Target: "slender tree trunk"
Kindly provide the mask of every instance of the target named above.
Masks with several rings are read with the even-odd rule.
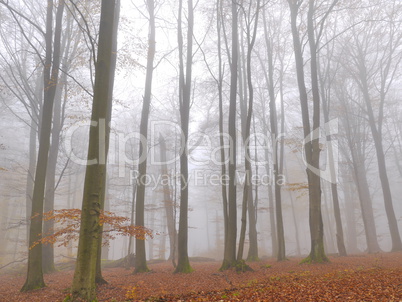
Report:
[[[140,133],[142,138],[139,149],[140,161],[138,168],[138,172],[136,206],[135,220],[137,226],[144,226],[145,196],[145,190],[146,188],[144,180],[146,176],[147,170],[148,137],[148,126],[150,106],[151,102],[152,82],[154,66],[155,46],[155,29],[154,0],[148,0],[147,4],[149,16],[149,39],[146,78],[142,112],[140,129]],[[145,240],[140,239],[136,239],[135,250],[136,257],[135,258],[135,273],[145,272],[149,271],[146,261],[146,257]]]
[[[81,299],[85,301],[91,301],[96,300],[95,284],[96,268],[101,232],[101,226],[99,222],[99,218],[102,207],[102,196],[105,192],[107,149],[109,138],[108,124],[111,113],[110,95],[112,72],[112,48],[113,42],[116,37],[114,34],[116,0],[102,0],[100,28],[99,32],[98,53],[95,71],[95,82],[91,120],[94,126],[90,127],[88,154],[88,162],[86,168],[81,218],[81,222],[76,267],[71,292],[72,292],[71,301],[78,301]]]
[[[36,166],[35,167],[37,156],[37,133],[38,129],[37,120],[35,121],[33,117],[31,120],[30,127],[29,154],[29,163],[27,179],[26,188],[26,207],[27,229],[27,242],[29,242],[30,219],[32,211],[32,202],[34,183],[34,178]]]
[[[272,257],[273,257],[277,256],[278,252],[278,244],[276,226],[275,212],[274,197],[274,193],[272,189],[272,185],[268,183],[268,196],[270,223],[271,240],[272,248]],[[265,169],[269,176],[270,174],[271,176],[271,170],[269,164],[269,153],[267,148],[266,147],[264,151],[265,153],[265,160],[266,162]],[[268,128],[264,115],[263,121],[263,125],[264,133],[268,133]]]
[[[392,196],[387,171],[385,159],[385,154],[382,142],[381,123],[378,127],[376,124],[371,102],[367,80],[366,71],[364,67],[360,65],[361,77],[361,87],[366,105],[369,123],[373,138],[376,151],[379,175],[381,183],[386,214],[390,231],[392,242],[392,251],[398,251],[402,250],[402,243],[398,226],[398,224],[393,206]]]
[[[54,211],[55,182],[59,145],[61,126],[61,108],[63,79],[57,85],[57,90],[54,102],[53,119],[53,124],[51,138],[51,145],[50,147],[48,163],[46,175],[46,187],[44,205],[44,212]],[[43,245],[42,265],[44,273],[51,273],[56,271],[54,261],[54,251],[53,244],[48,243]],[[54,221],[53,220],[43,222],[43,233],[47,236],[53,235]]]
[[[169,185],[169,178],[167,166],[166,145],[165,140],[161,134],[159,139],[161,162],[161,169],[163,189],[164,200],[163,200],[165,211],[169,238],[170,248],[169,261],[176,258],[175,252],[177,249],[175,245],[177,245],[177,233],[174,218],[174,206],[172,198],[171,189]]]
[[[221,175],[222,179],[227,176],[226,173],[226,159],[225,152],[224,133],[223,120],[224,122],[223,111],[223,68],[222,64],[221,43],[221,31],[222,23],[221,19],[222,7],[222,0],[217,0],[217,20],[218,42],[218,63],[219,73],[217,81],[218,85],[219,107],[219,131],[220,135],[219,140],[220,145]],[[222,181],[221,190],[223,210],[224,236],[224,249],[226,249],[227,242],[228,238],[228,204],[227,183],[224,181]],[[218,224],[218,220],[216,223]]]
[[[64,8],[64,1],[60,0],[58,6],[56,16],[56,25],[54,38],[53,42],[53,1],[48,1],[46,21],[46,54],[44,70],[44,99],[40,133],[38,157],[35,175],[35,181],[33,193],[30,231],[29,242],[30,247],[39,240],[41,239],[42,229],[42,222],[44,203],[46,175],[50,145],[51,128],[53,108],[53,104],[56,91],[56,84],[58,80],[59,67],[60,63],[60,43],[61,37],[62,19]],[[42,261],[42,244],[38,244],[34,247],[29,249],[28,256],[28,269],[26,282],[20,291],[26,291],[44,287],[45,285],[43,278]]]
[[[107,114],[106,119],[106,136],[109,137],[110,131],[110,126],[112,111],[113,94],[115,73],[117,58],[117,39],[118,29],[120,14],[120,0],[115,0],[115,6],[113,24],[113,28],[112,53],[110,65],[109,87],[108,92]],[[103,278],[101,269],[102,249],[103,235],[104,225],[101,225],[100,227],[98,239],[98,247],[96,263],[96,273],[95,280],[96,284],[107,284],[108,282]],[[107,188],[107,174],[106,172],[102,174],[102,182],[104,185],[102,189],[102,193],[100,196],[100,206],[103,211],[105,207],[105,203]],[[107,153],[109,149],[109,138],[105,142],[105,148]]]
[[[65,107],[67,100],[67,74],[69,67],[69,62],[76,53],[78,41],[72,48],[71,23],[72,16],[68,15],[64,33],[60,51],[62,59],[61,64],[61,68],[64,70],[56,87],[56,92],[54,100],[53,121],[50,150],[49,155],[49,161],[46,174],[46,187],[44,205],[44,212],[54,211],[54,202],[56,186],[56,176],[57,162],[59,151],[60,139],[60,135],[63,125],[65,114]],[[53,244],[48,243],[43,245],[43,265],[42,265],[44,273],[51,273],[56,271],[54,261],[54,249]],[[54,224],[54,220],[44,222],[43,226],[45,235],[49,236],[53,235]]]
[[[320,262],[329,261],[325,254],[323,243],[324,232],[321,207],[321,181],[319,172],[320,166],[320,153],[319,138],[313,134],[311,145],[311,157],[309,162],[315,170],[314,173],[310,167],[308,170],[310,205],[309,210],[309,216],[311,240],[311,249],[308,261]],[[320,101],[318,77],[317,54],[317,47],[314,26],[315,0],[309,0],[308,21],[307,30],[311,56],[310,60],[313,103],[313,133],[319,130],[320,124]]]
[[[293,196],[291,191],[288,191],[288,194],[290,201],[292,211],[292,215],[295,231],[296,250],[297,256],[300,256],[301,255],[300,236],[300,232],[299,225],[297,221],[295,205]],[[283,171],[286,171],[286,175],[289,175],[287,164],[285,161],[283,165],[281,168],[281,174],[283,174]]]
[[[328,261],[324,249],[324,237],[321,207],[321,189],[319,167],[319,156],[320,152],[318,136],[318,131],[320,124],[320,102],[317,73],[317,52],[313,21],[315,0],[309,0],[307,32],[309,41],[311,57],[310,61],[312,90],[313,98],[313,125],[312,129],[317,131],[311,132],[307,93],[304,76],[304,67],[302,49],[297,23],[297,19],[300,3],[293,0],[288,0],[291,12],[291,24],[296,64],[298,85],[299,89],[304,133],[305,140],[304,147],[306,161],[308,165],[307,174],[309,189],[309,221],[311,241],[311,249],[308,257],[303,261],[310,262],[323,262]]]
[[[327,135],[328,157],[329,166],[331,178],[330,180],[331,184],[331,189],[332,199],[334,210],[334,214],[336,226],[336,237],[338,252],[340,256],[347,256],[347,254],[344,242],[343,227],[340,211],[338,192],[337,177],[335,169],[335,162],[333,146],[331,135]],[[325,124],[329,126],[329,106],[327,98],[323,92],[324,86],[323,80],[321,82],[322,100],[324,120]]]
[[[230,268],[236,264],[236,252],[237,230],[237,205],[236,198],[237,194],[236,189],[236,144],[237,140],[236,135],[236,114],[237,92],[238,68],[238,4],[234,0],[231,7],[232,17],[232,51],[231,70],[230,91],[229,120],[228,124],[229,130],[229,136],[230,140],[229,145],[229,156],[228,179],[228,225],[227,240],[225,240],[224,259],[220,269],[223,270]]]
[[[153,230],[155,226],[155,205],[154,203],[150,206],[152,206],[150,213],[148,212],[149,213],[148,218],[150,222],[150,229]],[[151,237],[148,241],[148,252],[149,258],[150,260],[154,259],[154,239],[152,238]],[[153,202],[155,201],[154,199]]]
[[[40,120],[37,116],[41,116],[41,113],[36,111],[37,110],[32,110],[31,115],[32,116],[30,124],[29,152],[29,162],[27,179],[26,188],[26,208],[27,230],[26,239],[27,237],[27,243],[29,243],[29,237],[32,208],[32,204],[34,184],[34,180],[36,168],[37,152],[37,141],[38,137]],[[36,80],[34,100],[37,100],[37,103],[40,103],[42,99],[43,87],[43,76],[41,73]],[[39,111],[42,106],[38,104]]]
[[[353,174],[353,178],[357,189],[362,215],[364,229],[366,238],[367,247],[368,253],[375,253],[380,251],[380,249],[377,238],[377,234],[374,217],[370,192],[367,177],[367,172],[365,166],[365,156],[364,151],[365,147],[361,141],[354,141],[352,137],[352,130],[357,128],[351,124],[352,116],[347,104],[344,104],[345,116],[345,123],[346,137],[351,157],[351,163]],[[364,135],[364,133],[359,133],[359,135]]]
[[[358,163],[362,161],[362,158],[359,162],[357,159],[353,161],[353,167],[355,176],[355,180],[358,192],[359,198],[362,214],[363,223],[365,232],[367,245],[367,249],[369,253],[376,253],[381,251],[378,243],[374,215],[372,207],[372,203],[367,177],[367,172],[364,165]]]
[[[135,180],[132,187],[132,196],[131,209],[130,226],[134,226],[135,208],[136,192],[137,186]],[[133,249],[134,240],[133,236],[129,236],[129,239],[127,251],[127,256],[130,257],[130,255],[134,253],[134,247]],[[127,264],[127,269],[128,269],[130,265],[130,261],[128,261]]]
[[[346,238],[346,242],[348,249],[349,253],[354,254],[359,252],[357,245],[357,231],[356,226],[355,203],[355,194],[352,188],[353,184],[353,178],[348,174],[354,172],[346,170],[343,174],[343,178],[344,190],[343,188],[345,206],[346,228],[347,226]]]
[[[250,142],[251,122],[253,113],[254,91],[252,80],[251,55],[255,42],[260,10],[260,0],[258,0],[256,10],[254,17],[254,28],[252,28],[251,20],[248,20],[246,30],[247,46],[246,67],[248,99],[247,114],[245,114],[245,124],[243,128],[243,139],[245,146],[245,172],[246,170],[244,193],[243,192],[242,221],[239,243],[239,248],[237,258],[237,262],[242,261],[246,227],[247,208],[251,208],[251,215],[253,219],[253,224],[250,220],[250,241],[250,247],[254,248],[254,252],[250,258],[254,260],[258,260],[257,234],[256,229],[254,207],[252,195],[252,169],[251,165]],[[244,268],[248,270],[248,267]]]
[[[278,124],[274,84],[273,45],[272,41],[268,35],[267,25],[265,13],[263,15],[265,39],[265,43],[267,48],[268,62],[268,72],[264,72],[268,88],[269,96],[270,122],[272,142],[273,158],[274,187],[275,191],[275,197],[276,223],[278,244],[277,255],[277,260],[282,261],[286,259],[286,254],[284,230],[283,222],[282,207],[280,176],[280,172],[278,146]]]
[[[187,20],[188,24],[187,39],[187,47],[185,73],[184,69],[182,23],[182,0],[180,0],[178,27],[178,35],[180,63],[180,114],[182,137],[180,155],[180,170],[181,174],[180,181],[181,192],[180,199],[180,210],[178,238],[178,264],[175,270],[176,273],[188,273],[192,271],[189,261],[188,254],[188,187],[189,183],[188,172],[188,144],[190,103],[191,93],[193,42],[194,9],[192,0],[188,0],[188,13]]]

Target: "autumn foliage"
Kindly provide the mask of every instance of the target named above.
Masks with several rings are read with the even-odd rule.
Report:
[[[301,258],[291,258],[287,261],[278,262],[273,259],[267,259],[249,264],[255,271],[238,274],[234,269],[223,272],[218,271],[221,262],[191,262],[195,270],[190,274],[173,274],[173,268],[170,262],[148,264],[152,272],[144,274],[132,274],[124,268],[103,269],[103,274],[109,283],[98,287],[97,294],[99,301],[112,302],[145,301],[207,301],[298,301],[302,302],[311,301],[339,302],[350,301],[402,301],[402,253],[384,253],[343,257],[330,256],[331,262],[324,264],[300,264]],[[0,276],[0,301],[22,301],[39,302],[48,301],[61,302],[66,296],[66,290],[71,284],[73,270],[58,272],[45,276],[47,287],[33,293],[22,293],[18,291],[25,278],[19,274]]]
[[[46,221],[54,220],[56,226],[50,234],[43,234],[42,239],[34,244],[31,248],[40,243],[47,244],[54,244],[59,241],[59,246],[67,246],[70,241],[78,240],[81,216],[81,209],[62,209],[46,212],[43,216],[43,220]],[[141,226],[137,226],[130,224],[129,218],[116,215],[115,213],[107,211],[101,211],[100,216],[100,224],[105,226],[103,232],[104,244],[109,244],[109,241],[116,238],[116,236],[132,236],[138,239],[145,240],[146,237],[154,238],[151,230]]]

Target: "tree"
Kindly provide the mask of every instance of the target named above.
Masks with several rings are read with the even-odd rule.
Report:
[[[228,185],[228,210],[227,215],[228,219],[227,228],[227,237],[225,238],[224,251],[224,258],[220,270],[225,270],[236,266],[236,252],[237,230],[237,204],[236,199],[237,195],[236,190],[236,160],[237,152],[236,148],[237,144],[236,131],[236,115],[238,68],[238,62],[239,58],[238,51],[238,4],[236,1],[232,1],[231,7],[232,25],[232,36],[230,74],[230,85],[229,108],[229,119],[228,123],[229,133],[229,146]]]
[[[145,192],[146,187],[144,181],[147,172],[148,136],[148,129],[149,113],[151,101],[152,81],[154,67],[155,45],[155,5],[154,0],[148,0],[147,5],[149,16],[149,31],[147,63],[145,89],[143,100],[143,104],[140,129],[141,141],[139,145],[139,160],[137,185],[136,208],[135,217],[136,225],[140,226],[144,226],[144,214]],[[135,261],[135,272],[138,273],[150,271],[149,270],[146,263],[146,258],[145,241],[143,240],[136,239],[135,250],[136,254]]]
[[[323,262],[328,261],[324,249],[324,236],[321,206],[321,198],[320,159],[319,131],[320,123],[320,98],[318,77],[317,54],[318,50],[317,43],[319,42],[320,32],[316,38],[315,31],[315,18],[316,9],[314,0],[309,0],[308,4],[307,25],[307,33],[310,50],[310,60],[311,82],[313,102],[313,122],[311,127],[310,122],[307,91],[305,82],[304,69],[302,46],[299,30],[297,24],[297,19],[303,1],[293,0],[288,0],[291,13],[291,24],[296,65],[298,86],[299,90],[303,125],[303,130],[305,139],[304,146],[305,158],[308,166],[306,171],[307,173],[309,193],[309,221],[311,240],[311,247],[309,256],[303,261],[310,262]],[[326,19],[338,0],[334,0],[330,5],[320,22],[321,30],[323,27]]]
[[[178,234],[178,264],[175,270],[176,273],[188,273],[192,271],[189,261],[188,254],[188,167],[188,144],[190,103],[191,95],[192,66],[193,56],[193,37],[194,15],[193,0],[188,0],[187,23],[188,28],[187,33],[187,40],[186,63],[184,64],[184,53],[182,26],[182,4],[183,0],[180,0],[179,5],[178,30],[179,60],[179,91],[180,116],[182,135],[180,154],[180,173],[181,171],[180,184],[181,191],[180,200],[179,229]]]
[[[350,50],[352,55],[351,62],[355,67],[353,76],[362,94],[364,103],[366,107],[368,120],[376,151],[379,175],[381,184],[385,209],[389,226],[392,242],[392,251],[398,251],[402,250],[402,244],[397,221],[393,205],[391,190],[387,171],[383,141],[383,136],[384,108],[388,92],[395,78],[395,74],[398,64],[402,59],[399,49],[400,42],[402,41],[402,36],[394,23],[392,17],[385,28],[372,29],[375,34],[368,36],[365,28],[364,32],[352,32],[355,48]],[[373,107],[373,98],[379,98],[379,107],[377,117]],[[381,56],[375,63],[371,62],[372,58],[372,51]],[[373,41],[375,39],[379,39],[385,36],[385,40]],[[371,22],[370,26],[375,26],[377,22]],[[385,15],[387,16],[394,16],[392,12]],[[378,95],[373,96],[374,92]]]
[[[176,266],[176,262],[177,238],[177,234],[174,216],[174,204],[172,196],[171,188],[169,184],[169,178],[167,165],[166,146],[166,142],[161,133],[159,139],[160,150],[161,168],[163,196],[164,197],[163,201],[166,215],[167,225],[170,247],[170,253],[168,259],[172,261],[175,268]]]
[[[57,178],[56,175],[62,128],[66,117],[65,112],[66,103],[68,99],[68,84],[67,79],[72,67],[70,63],[77,54],[78,47],[80,40],[78,39],[74,41],[73,39],[74,21],[73,23],[71,14],[68,14],[66,20],[65,36],[63,35],[61,43],[61,67],[62,73],[57,84],[54,102],[53,118],[51,140],[51,144],[49,152],[49,161],[46,173],[46,187],[44,205],[44,211],[46,212],[54,210],[56,188],[60,182],[62,176],[69,163],[68,159],[59,177],[59,181],[56,182]],[[54,261],[54,249],[52,244],[43,244],[43,269],[44,273],[50,273],[56,271]],[[48,235],[52,234],[54,225],[52,220],[43,223],[44,235]]]
[[[246,30],[247,49],[246,62],[246,66],[243,66],[246,70],[248,98],[248,103],[242,111],[243,137],[245,152],[245,182],[243,194],[242,213],[242,220],[237,259],[238,262],[242,262],[245,237],[247,217],[247,210],[249,211],[250,229],[250,247],[248,260],[258,260],[258,255],[257,236],[254,205],[252,190],[252,171],[251,164],[250,143],[251,121],[253,113],[254,91],[252,80],[252,53],[256,38],[260,11],[260,0],[258,0],[256,4],[255,13],[251,13],[251,1],[247,12],[244,7],[242,7],[246,25],[245,32]]]
[[[376,253],[381,251],[377,238],[377,231],[374,216],[371,197],[367,175],[366,159],[368,156],[366,151],[368,143],[365,140],[367,130],[366,129],[367,125],[360,115],[361,109],[355,107],[350,104],[347,104],[347,100],[355,98],[351,94],[347,93],[347,89],[339,88],[336,93],[340,99],[342,107],[343,117],[341,121],[344,126],[347,147],[349,152],[344,151],[345,157],[350,159],[347,162],[352,173],[354,182],[356,186],[358,194],[362,216],[363,224],[366,240],[368,253]]]
[[[109,88],[108,95],[107,120],[109,124],[111,120],[113,96],[114,85],[114,81],[117,59],[117,37],[119,24],[120,14],[120,0],[116,0],[116,2],[114,14],[115,14],[113,24],[113,35],[114,37],[112,43],[112,56],[110,64]],[[97,284],[107,284],[107,281],[103,278],[101,270],[102,248],[102,236],[98,236],[98,247],[96,267],[96,275],[95,280]],[[100,200],[101,210],[105,210],[105,202],[107,198],[107,174],[106,172],[101,176],[103,177],[102,181],[104,184],[103,191],[101,195]],[[109,151],[109,139],[105,143],[105,149]],[[109,136],[110,129],[107,125],[106,132],[107,130],[107,136]],[[103,231],[103,225],[102,223],[100,230],[101,234]]]
[[[37,157],[37,142],[43,98],[43,67],[39,69],[36,73],[28,68],[29,57],[28,54],[31,50],[34,33],[30,30],[19,30],[12,31],[10,18],[2,23],[1,38],[4,50],[0,54],[2,61],[2,73],[0,77],[5,87],[10,91],[13,96],[21,102],[26,109],[30,118],[29,122],[24,122],[29,124],[30,129],[29,142],[29,161],[26,185],[25,200],[26,198],[26,227],[27,243],[29,240],[30,218],[32,210],[32,198]],[[15,52],[15,41],[20,41],[19,48],[28,50],[23,52]],[[40,64],[41,53],[35,53],[35,65]],[[22,22],[16,19],[16,14],[12,14],[15,22]],[[38,27],[41,35],[42,28]],[[13,12],[12,8],[8,7],[11,12]],[[20,116],[16,112],[15,116]]]
[[[327,135],[328,156],[328,160],[330,172],[330,182],[333,205],[334,210],[334,214],[336,226],[336,236],[337,248],[340,256],[347,256],[344,240],[342,221],[341,217],[338,192],[338,182],[336,173],[335,168],[335,158],[333,145],[331,135]],[[318,75],[320,82],[320,90],[322,102],[324,121],[325,125],[329,125],[330,121],[331,95],[331,89],[332,79],[330,70],[331,66],[331,58],[333,54],[330,50],[334,48],[331,44],[327,44],[327,50],[328,52],[326,60],[327,60],[326,68],[322,73],[320,67],[318,70]],[[320,65],[322,66],[322,60]]]
[[[53,105],[57,86],[60,62],[60,47],[62,23],[63,12],[65,3],[61,0],[57,7],[55,31],[53,40],[53,1],[48,1],[46,20],[46,32],[45,36],[46,46],[46,55],[44,63],[44,95],[42,118],[40,128],[40,134],[38,156],[36,167],[34,188],[33,191],[31,221],[29,239],[29,248],[35,242],[39,240],[42,233],[42,219],[44,204],[46,175],[50,145],[51,127],[53,112]],[[28,267],[27,280],[20,291],[26,291],[44,287],[45,285],[43,278],[42,261],[42,245],[41,244],[29,249],[28,258]]]
[[[77,301],[81,299],[85,301],[92,301],[96,299],[95,284],[97,254],[99,250],[98,246],[101,227],[99,220],[101,208],[101,197],[105,191],[107,148],[109,137],[109,130],[105,129],[109,127],[111,104],[109,104],[109,89],[111,89],[111,77],[112,49],[113,41],[116,37],[113,30],[114,24],[116,0],[102,0],[97,58],[95,70],[95,81],[91,120],[92,124],[89,134],[89,142],[82,207],[81,223],[76,266],[71,292],[71,297],[72,301]]]
[[[268,34],[267,21],[265,9],[263,15],[265,44],[267,53],[268,65],[267,67],[268,71],[264,70],[264,74],[268,88],[269,96],[269,102],[270,122],[273,153],[273,166],[274,180],[275,200],[276,226],[277,232],[276,236],[277,240],[277,258],[279,262],[286,259],[285,241],[284,232],[282,210],[281,187],[279,176],[281,172],[279,164],[279,156],[283,156],[278,151],[278,142],[279,138],[278,133],[278,123],[276,105],[276,100],[274,84],[274,66],[273,62],[274,54],[273,43],[272,39]],[[283,98],[282,94],[280,98]]]

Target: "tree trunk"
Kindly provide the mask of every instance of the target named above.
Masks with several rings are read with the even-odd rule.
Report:
[[[365,148],[361,141],[354,141],[352,138],[352,131],[356,129],[355,125],[351,125],[352,117],[347,104],[344,104],[345,116],[345,123],[346,137],[351,156],[351,164],[353,171],[353,178],[356,185],[362,214],[363,223],[367,245],[367,249],[369,253],[375,253],[381,251],[377,239],[377,235],[373,211],[372,206],[372,202],[367,177],[367,172],[365,166],[365,156],[364,152]],[[362,133],[358,134],[362,136]]]
[[[344,240],[342,220],[341,218],[339,202],[337,181],[337,177],[335,169],[335,162],[334,153],[331,135],[327,134],[328,160],[331,178],[330,180],[331,184],[331,189],[332,199],[334,210],[334,214],[336,226],[336,240],[337,244],[338,252],[340,256],[347,256]],[[324,120],[325,124],[329,126],[329,106],[327,98],[324,93],[322,93],[322,100]],[[321,82],[321,88],[323,92],[324,87],[323,79]]]
[[[274,257],[278,255],[278,244],[276,226],[275,212],[274,197],[274,193],[272,189],[272,185],[268,183],[268,199],[269,207],[268,205],[269,210],[270,228],[271,235],[272,253],[272,257]],[[265,148],[265,160],[266,162],[265,169],[269,176],[271,172],[269,164],[269,153],[267,148]],[[268,129],[266,121],[264,115],[263,124],[264,133],[268,133]]]
[[[53,105],[58,77],[60,61],[60,43],[61,37],[62,19],[64,7],[64,1],[60,0],[57,9],[55,34],[53,43],[53,1],[48,1],[46,21],[46,54],[44,70],[44,99],[40,133],[38,157],[36,168],[32,204],[32,209],[29,242],[29,247],[41,239],[45,189],[46,175],[50,145],[51,128],[53,111]],[[44,287],[45,285],[43,278],[42,261],[42,244],[38,244],[34,247],[29,249],[28,256],[28,269],[26,282],[20,291],[26,291]]]
[[[61,126],[61,116],[62,86],[63,80],[57,86],[57,90],[54,102],[53,119],[53,124],[51,138],[51,144],[49,154],[46,176],[46,187],[44,205],[44,212],[54,211],[55,182],[57,164],[57,160],[59,149],[59,145]],[[51,273],[56,271],[54,263],[54,249],[52,243],[43,244],[42,266],[44,273]],[[45,236],[49,236],[53,234],[54,220],[52,220],[43,222],[43,232]]]
[[[385,159],[385,154],[382,143],[381,123],[378,127],[376,124],[369,94],[369,90],[366,73],[365,66],[360,66],[362,87],[363,97],[366,104],[369,123],[374,141],[376,151],[379,175],[381,183],[386,214],[388,221],[392,242],[392,251],[398,251],[402,250],[402,243],[399,231],[398,224],[393,206],[392,196],[388,177]]]
[[[321,207],[321,194],[319,164],[319,156],[320,152],[318,136],[316,132],[311,133],[307,93],[304,76],[304,67],[302,49],[297,24],[297,17],[300,3],[292,0],[288,0],[291,11],[291,24],[296,63],[297,77],[300,96],[304,135],[306,141],[304,143],[305,158],[308,166],[307,170],[307,174],[309,189],[309,221],[311,241],[311,248],[309,256],[303,261],[308,262],[323,262],[328,261],[324,249],[324,237]],[[317,68],[317,51],[315,38],[313,21],[314,11],[314,0],[309,0],[308,23],[307,30],[309,41],[311,57],[310,62],[313,99],[313,125],[312,129],[318,131],[320,124],[320,100],[318,87]]]
[[[120,15],[120,0],[116,0],[115,5],[113,25],[112,53],[110,65],[110,70],[108,96],[107,110],[106,123],[106,136],[109,137],[110,130],[110,126],[112,110],[113,94],[115,71],[116,67],[117,55],[117,41],[118,27]],[[102,249],[103,235],[104,225],[101,225],[100,227],[98,239],[98,249],[96,263],[96,273],[95,280],[96,284],[107,284],[108,282],[103,278],[101,269]],[[102,174],[102,182],[104,185],[102,189],[102,193],[100,196],[100,205],[102,211],[105,207],[105,202],[107,190],[106,188],[107,184],[107,174],[106,172]],[[109,148],[109,138],[105,142],[106,158]]]
[[[367,247],[369,253],[376,253],[381,251],[378,242],[374,216],[372,206],[372,202],[367,177],[367,173],[365,167],[357,160],[353,160],[353,166],[355,177],[354,177],[357,187],[362,214],[363,223],[366,237]],[[360,162],[363,160],[360,158]]]
[[[345,212],[347,232],[346,233],[346,242],[349,253],[354,254],[359,252],[357,245],[357,233],[356,226],[355,203],[355,194],[352,188],[353,184],[353,178],[348,174],[353,172],[346,171],[343,174],[343,182],[344,186],[343,193],[344,191]]]
[[[29,242],[29,234],[32,210],[32,203],[34,183],[34,178],[36,166],[35,166],[37,158],[37,140],[38,126],[37,123],[39,122],[32,117],[30,125],[30,129],[29,152],[29,165],[27,177],[26,188],[26,208],[27,230],[27,242]]]
[[[105,192],[107,149],[109,138],[108,122],[111,115],[111,105],[109,101],[112,73],[111,69],[112,61],[112,48],[113,42],[116,37],[114,34],[114,23],[116,2],[113,0],[102,0],[100,29],[99,32],[98,53],[95,72],[95,81],[92,112],[91,120],[93,125],[90,129],[89,137],[88,158],[85,177],[80,231],[76,267],[71,292],[72,292],[71,301],[78,301],[81,299],[85,301],[92,301],[96,299],[96,285],[95,283],[97,256],[99,249],[99,242],[101,234],[101,227],[99,221],[102,200],[102,196]]]
[[[181,171],[180,184],[181,191],[180,200],[180,206],[178,240],[178,264],[175,270],[176,273],[188,273],[192,271],[189,261],[188,254],[188,187],[189,183],[188,172],[188,136],[191,89],[192,72],[193,42],[194,9],[192,0],[188,0],[188,10],[187,14],[188,26],[187,37],[186,70],[184,73],[183,43],[182,26],[182,0],[180,0],[179,8],[178,29],[178,34],[180,69],[180,114],[182,137],[180,155],[180,173]]]
[[[136,192],[137,186],[135,180],[132,187],[132,194],[131,209],[130,226],[134,226],[135,208]],[[132,237],[134,236],[129,236],[129,238],[127,250],[127,255],[129,258],[129,255],[134,253],[134,249],[133,246],[135,238]],[[127,264],[129,265],[130,263],[128,262]],[[129,268],[129,266],[126,267]]]
[[[278,245],[277,254],[277,260],[282,261],[286,259],[285,239],[284,232],[282,209],[281,186],[279,177],[280,175],[280,170],[278,152],[278,142],[279,138],[278,133],[278,125],[277,112],[275,100],[274,78],[273,49],[273,44],[268,34],[266,18],[265,13],[263,14],[265,43],[267,49],[268,63],[268,72],[264,71],[266,82],[268,87],[269,97],[270,120],[273,160],[274,185],[275,193],[275,202],[276,224]]]
[[[165,140],[161,134],[159,139],[161,162],[161,169],[163,189],[163,193],[164,199],[163,201],[165,210],[167,226],[170,246],[169,260],[172,260],[176,258],[175,252],[177,249],[177,234],[174,217],[174,206],[172,198],[171,189],[169,185],[169,178],[167,166],[166,145]]]
[[[145,196],[145,191],[146,187],[144,181],[147,171],[148,138],[148,125],[151,100],[152,86],[152,82],[154,66],[155,46],[155,23],[154,6],[155,8],[154,0],[148,0],[147,4],[149,15],[149,31],[147,63],[145,89],[141,119],[140,132],[142,139],[139,148],[139,156],[140,156],[138,169],[137,190],[135,220],[136,226],[144,226]],[[135,273],[148,272],[149,270],[146,261],[146,257],[145,240],[140,239],[136,239],[135,250],[136,257],[135,258]]]
[[[237,140],[236,135],[236,114],[237,92],[238,68],[238,4],[234,0],[231,7],[232,17],[232,53],[231,70],[230,91],[229,120],[228,124],[229,130],[229,139],[230,137],[229,148],[228,187],[228,226],[227,239],[225,240],[224,257],[220,270],[224,270],[229,268],[236,264],[237,221],[236,182],[236,144]]]
[[[221,175],[222,179],[227,176],[226,173],[226,158],[225,154],[224,133],[223,123],[224,119],[223,114],[223,73],[221,47],[221,29],[222,23],[221,19],[222,7],[222,1],[217,0],[217,20],[218,42],[218,66],[219,70],[218,81],[219,109],[219,133],[220,153]],[[224,237],[224,249],[226,249],[226,245],[228,238],[228,202],[227,183],[224,181],[222,181],[221,190],[223,210]],[[215,222],[218,224],[218,221]]]

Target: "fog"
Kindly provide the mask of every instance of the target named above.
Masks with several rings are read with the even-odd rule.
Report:
[[[251,165],[252,175],[248,201],[255,211],[258,253],[259,258],[277,257],[277,215],[275,201],[275,177],[279,177],[286,257],[309,255],[311,246],[309,215],[309,184],[306,172],[311,169],[304,147],[311,139],[304,132],[289,6],[287,1],[267,1],[261,8],[254,45],[250,54],[251,70],[247,69],[248,40],[252,32],[247,29],[248,16],[256,16],[256,3],[239,10],[239,57],[236,117],[236,146],[229,132],[232,49],[230,3],[223,4],[219,16],[220,53],[222,62],[218,61],[218,36],[216,6],[209,1],[198,1],[194,11],[194,23],[188,147],[188,180],[180,173],[180,157],[184,151],[179,100],[181,96],[177,31],[178,5],[175,0],[156,3],[156,48],[151,102],[146,145],[147,173],[140,179],[138,166],[141,161],[139,146],[145,142],[140,130],[146,75],[149,21],[147,9],[143,2],[122,1],[118,39],[117,57],[106,180],[105,209],[131,221],[135,188],[141,182],[145,187],[145,226],[155,234],[146,240],[146,258],[167,260],[171,255],[166,204],[172,205],[175,231],[179,230],[180,195],[184,184],[188,189],[188,256],[205,257],[221,261],[224,257],[225,234],[222,186],[229,192],[227,175],[222,174],[221,149],[226,156],[225,166],[228,170],[231,148],[236,148],[237,233],[240,237],[243,194],[248,171],[246,158]],[[324,248],[326,254],[338,254],[333,185],[337,186],[343,240],[348,254],[376,252],[376,247],[368,248],[368,240],[375,240],[382,251],[402,249],[396,242],[402,223],[402,125],[401,116],[402,58],[401,3],[397,1],[341,1],[332,9],[327,1],[316,1],[314,25],[317,42],[318,81],[321,106],[320,133],[312,139],[319,141],[319,168],[312,171],[320,176]],[[46,8],[32,0],[19,0],[12,4],[18,16],[0,0],[0,113],[0,205],[0,266],[16,267],[28,259],[28,244],[34,176],[38,153],[43,104],[43,63],[45,42],[39,28],[45,29]],[[97,2],[80,1],[81,14],[69,3],[63,17],[61,67],[53,112],[53,126],[58,128],[58,149],[54,175],[54,209],[81,209],[82,205],[91,119],[94,76],[94,66],[91,46],[98,36],[100,11]],[[312,132],[314,106],[310,52],[307,30],[308,1],[302,1],[296,24],[301,38],[305,82]],[[116,234],[102,250],[102,259],[117,260],[135,252],[134,244],[129,249],[129,237]],[[61,247],[62,236],[54,244],[55,263],[77,256],[78,235]],[[249,71],[254,96],[249,137],[244,138],[250,96]],[[270,100],[277,111],[276,136],[270,123]],[[222,74],[222,116],[219,112],[219,95],[217,85],[220,70]],[[250,244],[248,215],[244,253],[246,259]],[[188,11],[185,7],[183,26],[186,50]],[[166,161],[161,160],[161,135],[166,141]],[[384,202],[386,189],[385,174],[391,195],[391,203]],[[391,238],[392,219],[396,220],[395,238]],[[223,134],[218,128],[222,118]],[[55,230],[63,226],[55,221]],[[166,164],[167,176],[161,171]],[[170,198],[166,201],[166,187]],[[224,145],[219,144],[222,134]],[[330,170],[330,160],[335,170]]]

